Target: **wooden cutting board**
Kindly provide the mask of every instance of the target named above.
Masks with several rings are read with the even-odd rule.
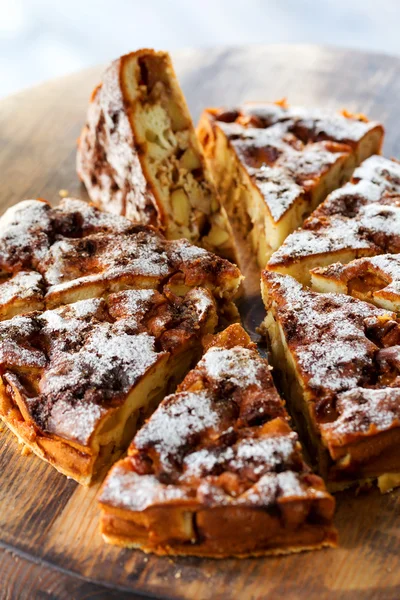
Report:
[[[0,438],[0,598],[28,600],[35,598],[79,599],[84,598],[157,598],[215,600],[276,598],[318,600],[325,598],[345,599],[400,598],[400,492],[381,497],[376,491],[356,497],[353,491],[339,494],[336,522],[340,532],[341,548],[279,558],[218,560],[185,558],[170,559],[146,555],[105,545],[98,532],[97,487],[82,488],[33,456],[22,456],[20,447],[6,430],[1,430]],[[386,156],[400,156],[400,123],[398,117],[400,94],[400,60],[389,56],[309,46],[288,45],[211,50],[187,50],[173,56],[178,74],[195,120],[204,106],[230,104],[246,100],[271,100],[287,97],[290,103],[361,112],[383,121],[387,129],[385,152]],[[102,68],[94,68],[20,93],[0,102],[0,210],[22,199],[42,197],[57,203],[59,190],[66,189],[72,195],[86,197],[75,175],[75,142],[84,121],[90,91],[99,80]],[[245,308],[249,328],[257,326],[259,301],[248,299]],[[250,288],[257,286],[257,281],[249,279]]]

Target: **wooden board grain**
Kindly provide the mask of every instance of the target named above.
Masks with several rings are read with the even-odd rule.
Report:
[[[103,544],[98,531],[98,513],[95,501],[97,487],[82,489],[33,456],[24,457],[12,436],[3,429],[0,434],[0,598],[74,598],[140,598],[144,597],[206,600],[284,598],[290,599],[398,599],[400,595],[400,492],[381,497],[376,491],[356,497],[352,491],[338,495],[337,525],[340,532],[341,548],[280,558],[217,561],[187,558],[170,559],[144,555],[137,551],[122,550]],[[243,48],[181,52],[172,57],[195,120],[205,105],[231,104],[245,100],[270,100],[285,97],[292,103],[363,112],[384,122],[387,129],[385,152],[388,156],[400,156],[400,127],[397,116],[400,93],[400,60],[392,57],[309,46],[257,46]],[[89,92],[99,79],[102,68],[96,68],[19,93],[0,102],[0,210],[24,198],[42,197],[57,203],[59,189],[67,189],[71,195],[86,197],[75,175],[75,142],[84,121]],[[252,330],[258,324],[260,301],[248,301],[245,306],[246,322]],[[254,279],[249,287],[256,288]]]

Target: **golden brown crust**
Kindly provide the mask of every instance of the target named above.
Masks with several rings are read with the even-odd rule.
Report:
[[[84,300],[55,310],[21,316],[0,323],[1,350],[0,363],[2,376],[0,414],[4,421],[27,446],[64,473],[83,483],[89,483],[100,467],[112,460],[126,447],[140,413],[145,414],[185,373],[199,353],[201,335],[214,331],[217,321],[214,299],[206,289],[193,288],[182,299],[168,292],[161,294],[154,290],[129,290],[110,295],[107,300],[99,299]]]
[[[399,361],[400,325],[395,314],[342,294],[318,294],[305,289],[293,278],[265,271],[263,275],[263,294],[268,313],[265,323],[270,339],[275,363],[279,364],[283,385],[292,402],[292,411],[297,415],[310,442],[312,456],[316,457],[321,474],[333,485],[341,487],[368,479],[375,479],[387,474],[400,472],[400,458],[397,448],[400,437],[400,380],[398,372]]]
[[[353,115],[345,114],[327,114],[317,110],[306,110],[279,103],[251,103],[232,109],[207,109],[203,114],[198,128],[199,136],[211,165],[224,204],[229,214],[244,237],[249,237],[259,260],[260,266],[264,267],[271,253],[281,245],[287,235],[302,223],[303,219],[323,200],[328,193],[349,179],[354,168],[367,156],[380,151],[384,131],[381,125]]]
[[[281,553],[335,545],[336,533],[332,525],[334,502],[327,492],[321,479],[311,474],[303,461],[297,436],[290,428],[284,405],[274,386],[267,361],[261,358],[245,332],[236,324],[214,338],[200,363],[186,377],[174,395],[165,398],[158,409],[137,434],[129,449],[128,456],[112,469],[101,491],[100,502],[103,511],[102,532],[106,541],[162,554],[187,554],[201,556],[252,556]]]
[[[87,121],[79,140],[77,160],[78,173],[84,183],[93,202],[102,209],[126,216],[141,223],[155,225],[163,230],[168,239],[185,238],[228,258],[235,258],[230,227],[225,213],[220,204],[200,146],[196,138],[189,111],[177,80],[170,57],[167,53],[144,49],[124,56],[111,64],[104,74],[102,85],[96,89],[89,107]]]

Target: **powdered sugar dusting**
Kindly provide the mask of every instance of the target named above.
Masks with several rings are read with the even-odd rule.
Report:
[[[286,264],[322,254],[332,254],[332,262],[334,262],[336,252],[347,250],[366,250],[371,254],[376,254],[387,251],[397,253],[400,249],[400,206],[396,197],[387,196],[384,188],[368,181],[362,180],[352,184],[348,184],[341,189],[332,193],[326,200],[305,222],[303,228],[296,231],[288,236],[283,244],[273,255],[268,265],[275,266]],[[328,257],[324,256],[324,263]]]
[[[133,471],[124,469],[123,462],[113,468],[108,476],[100,494],[99,501],[104,504],[109,504],[134,511],[142,511],[154,504],[167,504],[176,501],[188,498],[188,491],[183,487],[162,484],[154,475],[139,475]]]
[[[49,246],[49,242],[47,233],[50,229],[50,215],[49,217],[50,206],[44,202],[33,200],[26,200],[15,205],[8,209],[0,219],[0,262],[5,270],[9,270],[11,265],[16,265],[30,266],[32,260],[40,260],[44,258]]]
[[[135,437],[135,446],[139,449],[151,445],[157,449],[164,469],[169,470],[176,455],[182,447],[186,445],[192,436],[218,424],[220,418],[213,405],[212,397],[205,391],[194,393],[182,392],[174,396],[167,397],[153,415],[151,419],[145,424]]]
[[[238,386],[244,388],[251,385],[260,385],[260,373],[265,369],[265,365],[260,357],[259,361],[255,358],[254,351],[244,348],[240,348],[226,349],[218,347],[213,347],[208,351],[200,362],[198,367],[206,370],[208,376],[216,380],[225,379]]]
[[[6,280],[0,284],[0,304],[6,304],[14,300],[26,300],[33,298],[41,297],[43,293],[42,288],[43,281],[42,276],[38,273],[33,272],[21,271],[8,280]]]
[[[362,388],[354,390],[350,390],[339,395],[337,401],[336,408],[339,414],[338,418],[334,421],[330,423],[322,424],[321,428],[324,434],[340,439],[344,436],[374,433],[387,430],[391,428],[400,426],[400,389],[396,388],[387,387],[382,389],[376,389]]]
[[[235,472],[251,467],[255,475],[259,475],[266,471],[275,470],[279,466],[288,464],[296,449],[297,435],[294,433],[284,435],[241,439],[234,446],[223,448],[204,448],[187,455],[184,460],[184,477],[203,477],[213,473],[216,467]]]
[[[379,155],[374,155],[365,160],[355,171],[353,175],[354,179],[368,180],[380,187],[384,188],[391,192],[398,193],[400,192],[400,163],[397,161],[391,160]]]
[[[298,363],[308,381],[309,387],[328,389],[335,391],[345,390],[358,384],[363,375],[364,369],[373,369],[373,358],[376,347],[365,335],[367,318],[389,314],[371,305],[340,294],[319,294],[303,289],[301,285],[292,278],[266,272],[264,277],[269,288],[276,318],[290,337],[288,343],[290,350],[297,358]]]

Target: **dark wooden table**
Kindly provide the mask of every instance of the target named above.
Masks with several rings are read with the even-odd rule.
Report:
[[[98,532],[98,513],[95,499],[97,488],[83,489],[33,456],[23,457],[14,438],[4,430],[0,434],[0,599],[118,599],[147,597],[204,600],[277,598],[319,600],[324,598],[349,599],[400,599],[400,496],[397,492],[381,497],[376,491],[356,497],[352,491],[338,495],[337,525],[340,532],[341,548],[279,558],[217,561],[188,558],[161,558],[104,545]],[[285,45],[199,51],[189,50],[173,55],[177,71],[195,120],[204,106],[230,104],[246,100],[270,100],[286,97],[292,103],[363,112],[384,122],[387,129],[385,152],[388,156],[400,156],[400,125],[398,121],[398,105],[400,97],[400,60],[388,56],[309,46],[289,46]],[[83,124],[90,91],[99,80],[102,68],[96,68],[22,92],[0,102],[0,210],[24,198],[42,197],[57,203],[59,189],[67,189],[71,195],[86,197],[75,175],[75,141]]]

